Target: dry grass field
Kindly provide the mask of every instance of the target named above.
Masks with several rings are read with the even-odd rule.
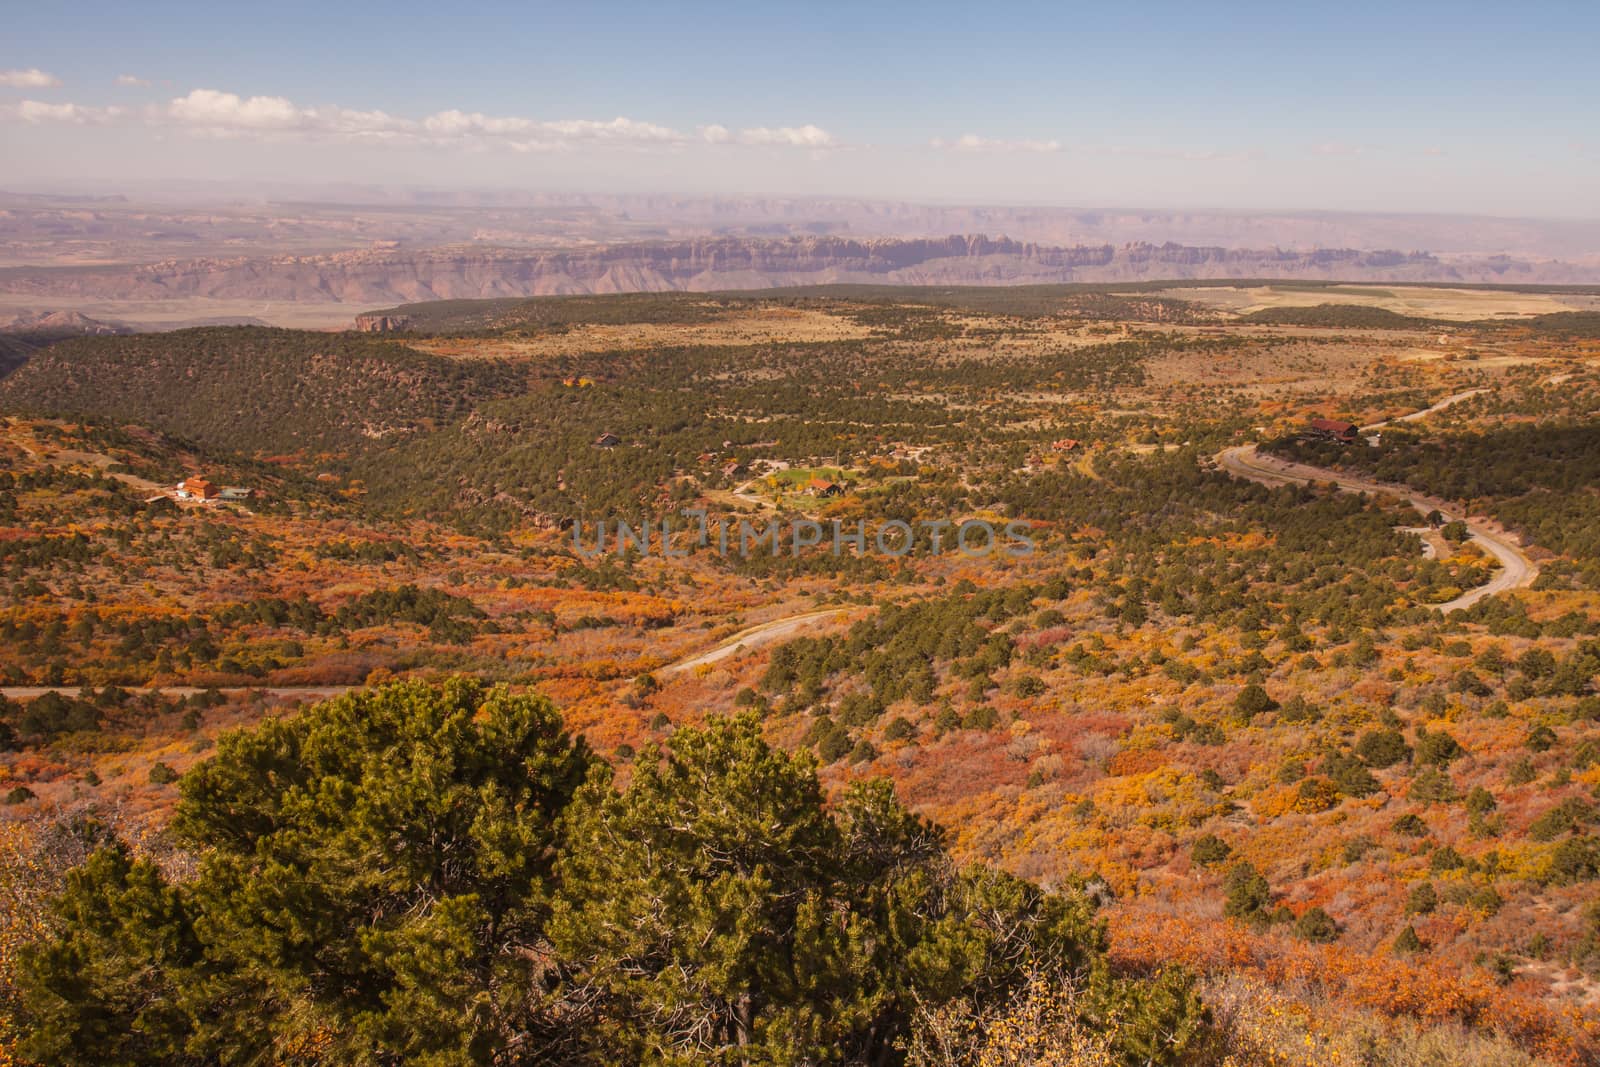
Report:
[[[340,303],[294,302],[180,297],[155,300],[119,300],[54,294],[43,301],[35,295],[0,293],[0,321],[16,314],[37,312],[43,303],[49,310],[75,312],[102,322],[125,325],[141,331],[160,331],[219,323],[254,323],[304,330],[336,330],[349,328],[360,309]]]
[[[415,347],[444,356],[474,358],[519,358],[542,359],[602,352],[690,346],[729,347],[779,343],[830,343],[867,338],[873,331],[844,317],[822,311],[767,306],[748,312],[732,312],[707,322],[675,323],[579,324],[565,331],[530,338],[519,336],[487,340],[421,340]]]
[[[1402,315],[1464,322],[1491,319],[1515,319],[1563,311],[1592,310],[1600,306],[1600,297],[1554,293],[1516,293],[1479,289],[1365,285],[1302,287],[1285,284],[1249,287],[1211,286],[1177,287],[1161,291],[1160,296],[1197,303],[1241,315],[1265,309],[1284,307],[1312,307],[1332,303],[1381,308]]]

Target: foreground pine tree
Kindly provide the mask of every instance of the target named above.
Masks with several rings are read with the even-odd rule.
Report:
[[[225,738],[213,759],[186,775],[173,828],[196,863],[194,876],[175,882],[113,841],[72,874],[52,913],[54,934],[24,959],[31,1056],[49,1063],[607,1064],[777,1064],[961,1062],[958,1034],[978,1042],[982,1028],[966,1025],[1055,991],[1051,1018],[1121,1062],[1176,1063],[1205,1036],[1205,1013],[1181,975],[1143,981],[1113,976],[1104,961],[1105,931],[1081,886],[1054,894],[990,868],[959,869],[946,854],[939,830],[901,808],[886,782],[857,785],[829,810],[809,761],[768,747],[753,716],[678,731],[667,745],[642,752],[620,792],[609,768],[568,735],[548,701],[456,680],[440,688],[406,682],[340,698]]]

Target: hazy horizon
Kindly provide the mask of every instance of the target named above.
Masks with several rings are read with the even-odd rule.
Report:
[[[1478,211],[1333,208],[1301,203],[1231,205],[1206,202],[1128,202],[1074,199],[978,198],[954,196],[895,196],[887,194],[805,193],[776,188],[699,191],[685,187],[637,187],[565,184],[541,186],[495,181],[450,184],[372,181],[261,181],[250,178],[164,179],[125,179],[54,175],[0,182],[0,194],[42,198],[123,198],[132,202],[205,204],[246,203],[295,203],[364,206],[414,202],[420,198],[479,198],[481,204],[513,204],[544,199],[656,198],[700,202],[803,201],[814,204],[855,204],[937,209],[992,209],[1090,213],[1198,213],[1249,218],[1273,215],[1302,218],[1395,218],[1586,224],[1600,222],[1600,209],[1592,216]]]

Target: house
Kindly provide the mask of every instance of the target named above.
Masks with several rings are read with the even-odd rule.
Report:
[[[620,437],[614,433],[608,432],[603,432],[595,439],[594,444],[596,447],[609,448],[615,447],[621,443]]]
[[[1313,436],[1346,444],[1354,443],[1359,435],[1356,425],[1345,421],[1316,418],[1310,421],[1310,431]]]
[[[748,467],[743,463],[736,461],[730,461],[722,467],[722,473],[725,478],[732,478],[742,476],[748,472]]]
[[[1066,438],[1054,441],[1051,446],[1052,452],[1061,453],[1073,451],[1080,447],[1081,443],[1078,439]]]
[[[204,478],[194,477],[181,482],[178,487],[178,493],[181,498],[203,500],[215,499],[219,494],[219,488]]]
[[[256,493],[254,489],[247,487],[232,486],[223,488],[217,498],[224,502],[246,502],[255,499]]]
[[[808,492],[814,497],[837,497],[843,495],[844,487],[839,483],[816,477],[812,477],[808,485]]]

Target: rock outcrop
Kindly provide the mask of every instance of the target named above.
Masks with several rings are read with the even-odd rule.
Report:
[[[382,333],[403,331],[409,328],[411,322],[406,316],[400,315],[378,314],[362,314],[355,317],[353,328],[357,332],[365,332]]]

